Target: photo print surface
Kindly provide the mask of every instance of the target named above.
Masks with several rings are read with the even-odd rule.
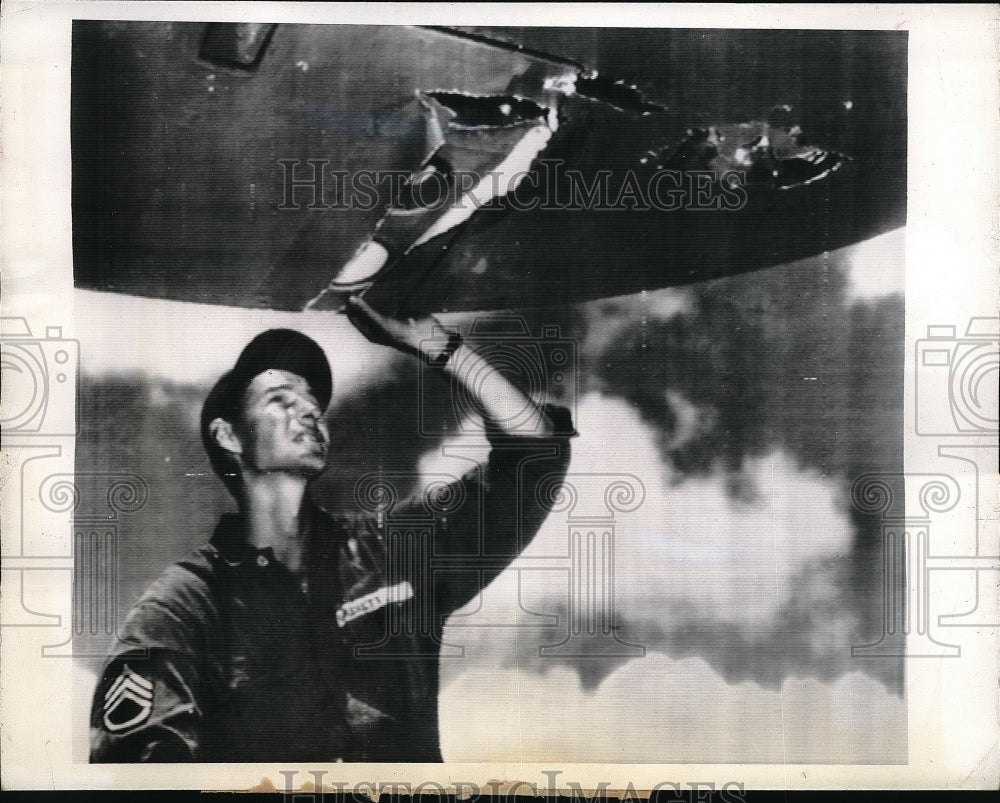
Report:
[[[903,547],[886,525],[903,510],[904,238],[907,152],[907,33],[886,31],[428,27],[75,20],[72,30],[71,116],[74,301],[80,361],[74,514],[79,573],[96,579],[74,602],[74,749],[82,762],[102,740],[128,745],[115,761],[296,759],[278,723],[287,701],[264,711],[259,700],[291,683],[334,714],[297,732],[301,760],[620,763],[899,764],[907,759],[904,633]],[[354,530],[319,527],[301,602],[240,626],[204,622],[235,582],[189,570],[170,610],[137,641],[133,608],[158,577],[212,540],[221,517],[250,509],[218,476],[203,443],[205,398],[255,336],[272,329],[297,330],[319,345],[330,369],[323,471],[309,477],[308,500]],[[318,554],[364,548],[362,533],[392,533],[375,584],[346,585]],[[355,295],[385,320],[421,330],[412,354],[371,339],[349,310]],[[252,753],[221,747],[226,716],[260,732]],[[279,660],[264,646],[297,639],[319,652]],[[415,713],[432,711],[437,728],[414,735]],[[311,378],[291,361],[258,366]]]

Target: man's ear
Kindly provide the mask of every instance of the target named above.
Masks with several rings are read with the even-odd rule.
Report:
[[[222,418],[217,417],[210,422],[209,427],[209,432],[213,440],[223,449],[235,456],[243,454],[242,444],[234,431],[230,422]]]

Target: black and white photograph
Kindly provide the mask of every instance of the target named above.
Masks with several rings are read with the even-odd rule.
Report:
[[[423,765],[403,773],[413,784],[446,778],[435,765],[503,765],[505,771],[459,773],[475,792],[490,778],[525,779],[532,795],[574,780],[573,766],[604,767],[635,796],[682,785],[695,764],[738,799],[752,786],[846,786],[850,772],[916,783],[973,763],[967,786],[990,785],[996,718],[924,701],[943,671],[996,657],[995,477],[998,369],[995,276],[942,263],[929,302],[911,278],[946,247],[923,232],[935,219],[914,165],[928,153],[913,116],[926,114],[910,25],[893,11],[884,25],[754,23],[754,11],[697,25],[661,13],[615,25],[493,13],[476,25],[371,13],[357,20],[333,3],[285,17],[278,5],[208,4],[196,14],[165,4],[163,14],[94,9],[62,19],[59,229],[26,225],[17,242],[58,241],[68,318],[38,298],[52,292],[23,258],[4,289],[22,303],[3,312],[5,496],[5,664],[17,639],[33,638],[30,654],[63,677],[62,739],[74,784],[236,786],[187,765],[227,766],[261,790],[316,789],[374,765]],[[974,209],[996,183],[996,156],[975,149],[997,135],[972,118],[937,146]],[[982,749],[935,770],[926,723],[936,717]],[[641,780],[617,774],[616,766],[642,765]],[[45,128],[39,111],[18,132]],[[69,599],[60,614],[45,595]]]

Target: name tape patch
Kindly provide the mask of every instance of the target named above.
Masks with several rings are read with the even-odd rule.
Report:
[[[345,602],[336,612],[336,619],[338,626],[342,628],[348,623],[364,615],[382,608],[391,603],[403,602],[414,597],[414,591],[409,581],[404,581],[393,586],[383,587],[356,599]]]

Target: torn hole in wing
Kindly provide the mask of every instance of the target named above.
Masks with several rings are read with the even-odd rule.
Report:
[[[554,130],[551,109],[519,96],[477,96],[454,92],[418,92],[427,120],[427,157],[402,186],[371,237],[337,273],[325,290],[307,304],[307,309],[316,305],[328,292],[358,291],[411,249],[460,225],[478,208],[517,189],[540,153],[545,149]]]
[[[615,80],[594,71],[579,74],[575,81],[574,90],[578,95],[605,103],[623,111],[639,112],[644,116],[656,111],[664,111],[667,107],[647,101],[635,84],[626,84],[623,79]]]
[[[424,97],[432,99],[455,114],[449,122],[449,126],[473,129],[497,128],[536,123],[548,119],[548,109],[531,100],[515,96],[487,96],[471,95],[458,92],[435,91],[422,93]]]
[[[848,156],[812,145],[800,126],[794,123],[790,115],[791,106],[775,107],[768,122],[757,121],[690,129],[684,139],[675,145],[659,149],[657,168],[671,170],[710,170],[719,172],[738,171],[744,175],[746,186],[760,185],[785,190],[823,180],[850,160]]]
[[[372,239],[362,244],[352,257],[341,269],[331,283],[331,287],[337,286],[341,289],[358,289],[373,278],[385,265],[389,258],[389,252],[385,247]],[[319,298],[310,302],[306,307],[310,308]]]

